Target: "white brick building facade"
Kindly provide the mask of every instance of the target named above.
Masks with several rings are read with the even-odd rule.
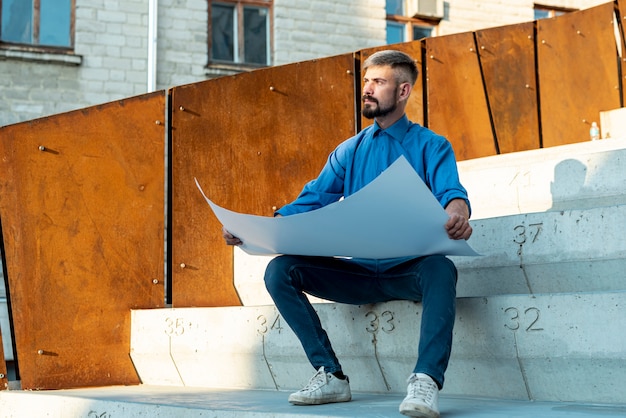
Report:
[[[156,90],[195,82],[225,74],[208,68],[208,0],[154,0],[156,39],[149,36],[151,0],[76,0],[74,46],[74,54],[54,54],[25,51],[0,45],[0,126],[142,94],[150,90],[149,79],[154,78]],[[272,65],[278,65],[340,54],[386,44],[386,20],[385,0],[274,0],[271,9]],[[450,0],[444,3],[445,15],[436,28],[433,35],[443,35],[534,20],[534,2],[526,0]],[[600,0],[546,0],[540,4],[581,10],[607,1]],[[149,45],[156,45],[156,65],[151,65]]]

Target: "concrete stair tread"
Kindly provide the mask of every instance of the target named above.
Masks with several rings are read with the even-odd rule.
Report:
[[[621,384],[626,377],[626,369],[622,368],[624,339],[621,331],[626,324],[623,309],[626,303],[626,291],[589,293],[513,295],[458,299],[454,343],[450,365],[447,374],[446,392],[451,396],[473,396],[523,400],[612,403],[625,403]],[[143,383],[153,385],[276,390],[295,390],[305,383],[313,372],[297,340],[272,305],[222,308],[182,308],[132,311],[131,356]],[[352,389],[358,392],[403,394],[406,388],[405,380],[413,366],[419,339],[416,319],[421,316],[421,305],[404,301],[394,301],[381,304],[357,306],[327,303],[315,305],[347,374],[352,377]],[[489,386],[472,384],[476,381],[489,382]],[[590,385],[581,384],[581,378],[589,379]]]
[[[459,162],[459,171],[462,182],[468,191],[473,209],[473,220],[517,214],[561,210],[583,209],[622,204],[626,203],[626,196],[622,184],[623,177],[621,168],[626,157],[626,140],[615,140],[586,142],[485,157]]]
[[[385,394],[353,393],[353,402],[308,407],[291,405],[287,401],[288,391],[236,390],[141,385],[137,386],[95,388],[49,391],[10,391],[0,392],[0,411],[12,411],[11,417],[16,418],[38,416],[56,417],[79,416],[142,416],[175,418],[204,416],[241,418],[250,417],[278,418],[287,417],[385,417],[401,416],[397,409],[404,396],[395,394]],[[626,405],[611,405],[576,403],[515,401],[498,399],[449,397],[444,394],[439,398],[442,417],[482,418],[487,417],[527,418],[532,417],[555,418],[570,417],[574,414],[581,417],[614,416],[626,416]]]

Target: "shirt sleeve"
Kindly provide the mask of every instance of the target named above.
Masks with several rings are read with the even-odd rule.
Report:
[[[275,212],[275,215],[279,214],[285,216],[311,211],[335,202],[339,200],[344,194],[344,182],[347,162],[346,160],[347,154],[341,146],[330,154],[326,163],[317,178],[307,183],[297,198],[292,202],[284,206]]]
[[[452,146],[448,140],[441,136],[435,134],[432,139],[428,141],[429,145],[425,150],[424,160],[426,163],[425,177],[425,182],[441,205],[445,208],[451,200],[458,198],[465,200],[471,215],[471,208],[470,203],[466,189],[462,186],[459,177],[456,158]]]

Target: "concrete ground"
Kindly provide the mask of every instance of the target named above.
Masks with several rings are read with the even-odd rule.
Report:
[[[403,396],[355,393],[352,402],[315,406],[294,406],[287,402],[288,392],[252,390],[223,390],[182,387],[142,386],[96,388],[34,392],[28,391],[0,391],[0,416],[8,418],[53,417],[100,417],[107,418],[144,416],[176,418],[180,417],[279,418],[360,417],[364,418],[401,417],[397,410]],[[495,417],[518,418],[626,417],[626,405],[601,405],[501,400],[470,398],[455,398],[442,396],[440,400],[441,418],[478,418]]]

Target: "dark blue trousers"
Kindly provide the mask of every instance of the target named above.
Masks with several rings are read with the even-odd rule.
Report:
[[[335,302],[358,305],[398,300],[421,302],[423,306],[417,360],[413,372],[429,374],[443,388],[444,375],[450,357],[456,306],[456,291],[457,271],[452,261],[443,256],[437,255],[415,258],[386,269],[380,269],[379,264],[372,260],[365,263],[352,260],[325,257],[287,256],[275,257],[266,268],[265,284],[281,315],[299,339],[310,362],[315,369],[324,366],[327,372],[341,371],[341,367],[319,318],[304,293]]]

